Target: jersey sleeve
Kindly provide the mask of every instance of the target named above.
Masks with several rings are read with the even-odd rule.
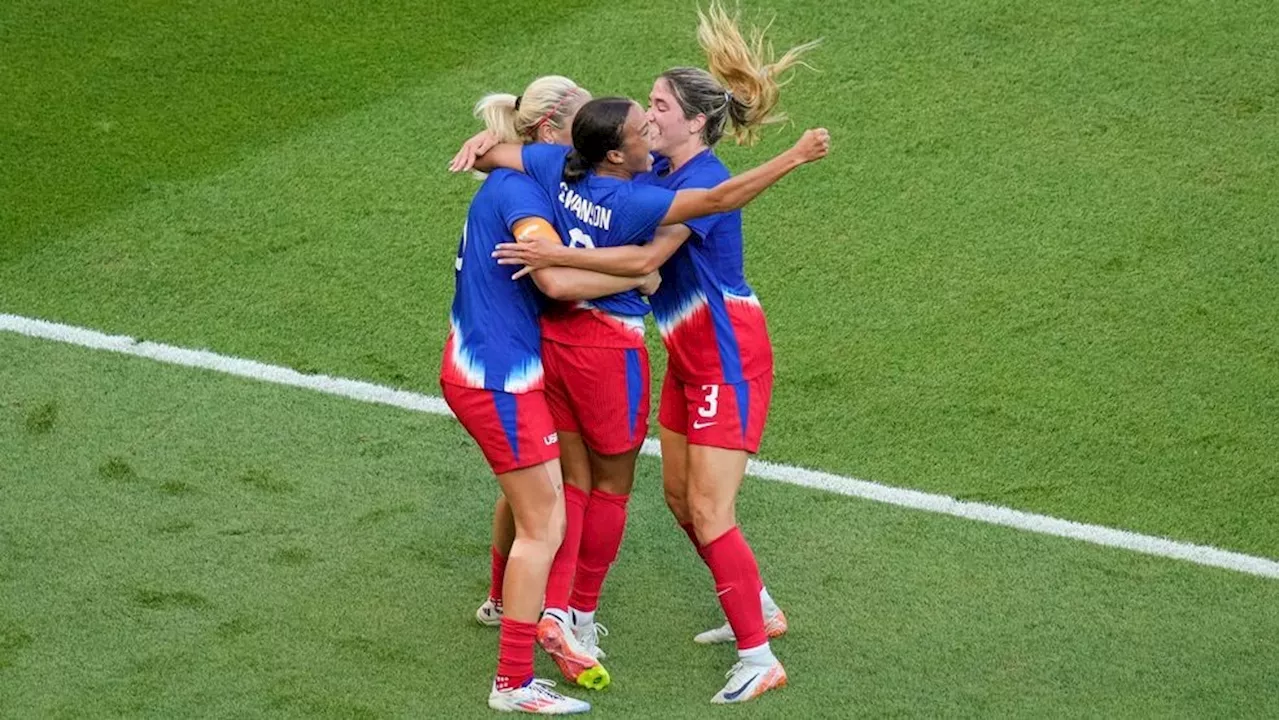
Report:
[[[570,149],[565,146],[543,143],[526,144],[522,149],[522,162],[526,174],[533,178],[537,183],[549,193],[553,192],[559,185],[561,181],[565,162]]]
[[[513,230],[516,223],[522,219],[530,217],[539,217],[550,221],[554,220],[554,212],[546,192],[529,176],[519,173],[507,173],[502,179],[496,195],[499,199],[499,211],[507,228]]]
[[[647,185],[635,185],[629,203],[623,242],[630,244],[641,244],[649,242],[661,221],[666,214],[675,198],[675,192],[659,187]]]
[[[709,189],[715,187],[729,178],[728,171],[721,166],[713,166],[699,169],[683,178],[676,189]],[[686,220],[683,224],[689,227],[694,237],[700,241],[709,236],[714,228],[724,216],[724,214],[715,214]]]

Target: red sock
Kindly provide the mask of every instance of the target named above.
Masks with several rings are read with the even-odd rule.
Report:
[[[694,527],[692,523],[684,523],[679,526],[686,533],[702,561],[707,562],[705,550],[703,545],[699,543]]]
[[[491,546],[491,584],[489,592],[489,598],[498,604],[502,604],[502,591],[506,565],[507,561],[507,556],[501,554],[496,547]]]
[[[580,549],[584,517],[588,501],[588,494],[575,486],[564,484],[566,519],[565,536],[554,558],[548,578],[544,605],[546,609],[557,609],[567,613],[569,597],[574,580],[574,574]]]
[[[505,616],[501,620],[499,643],[499,658],[495,683],[499,690],[507,690],[524,685],[534,674],[534,648],[536,640],[536,623],[517,621]]]
[[[608,572],[618,553],[624,534],[627,517],[627,505],[630,495],[618,495],[593,489],[586,510],[576,572],[569,603],[574,609],[593,612],[597,609],[601,589]]]
[[[758,567],[753,554],[738,527],[734,527],[708,544],[704,548],[705,558],[714,578],[718,597],[729,623],[735,633],[738,650],[754,648],[768,642],[759,595],[760,581]]]

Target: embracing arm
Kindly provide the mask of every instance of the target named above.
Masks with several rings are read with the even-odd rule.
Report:
[[[641,290],[649,280],[644,277],[622,277],[570,267],[549,267],[530,272],[534,282],[543,293],[552,299],[564,301],[589,300],[631,290]]]
[[[659,228],[648,244],[586,249],[567,247],[560,243],[553,244],[542,239],[499,244],[493,254],[501,265],[525,265],[514,277],[552,267],[576,268],[614,275],[637,277],[655,272],[669,259],[690,236],[691,232],[687,226],[681,224]]]
[[[665,225],[681,223],[694,218],[742,208],[766,189],[791,171],[802,165],[825,157],[829,148],[829,133],[824,129],[807,130],[800,140],[792,147],[765,163],[730,179],[711,189],[688,189],[679,191],[660,224]]]
[[[587,300],[636,289],[644,291],[651,286],[656,287],[656,280],[651,277],[622,277],[581,269],[566,267],[545,267],[532,272],[533,281],[544,294],[553,299],[562,301]],[[530,217],[518,221],[514,228],[514,234],[521,243],[563,245],[558,234],[544,218]],[[530,268],[517,273],[513,280],[529,273]]]
[[[497,143],[497,136],[486,130],[479,133],[466,141],[451,161],[449,167],[450,172],[461,172],[472,169],[482,172],[488,172],[500,168],[504,168],[524,172],[522,153],[523,146],[517,143]]]

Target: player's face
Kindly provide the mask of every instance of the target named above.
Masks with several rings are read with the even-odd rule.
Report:
[[[624,158],[623,164],[626,169],[633,174],[646,172],[652,168],[652,158],[650,153],[653,148],[651,135],[652,127],[647,118],[645,113],[638,104],[633,104],[625,122],[623,132],[623,141],[621,152]]]
[[[646,115],[654,129],[653,142],[654,150],[662,154],[684,142],[696,132],[691,126],[693,122],[685,118],[683,111],[675,96],[667,79],[660,77],[654,82],[649,98],[649,109]]]

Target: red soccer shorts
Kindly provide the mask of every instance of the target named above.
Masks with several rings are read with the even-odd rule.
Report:
[[[600,455],[616,455],[632,450],[641,444],[646,436],[650,406],[649,394],[650,372],[648,354],[645,348],[617,348],[574,346],[544,339],[542,346],[545,391],[556,430],[581,434],[587,446]]]
[[[534,466],[559,457],[559,446],[554,423],[543,391],[534,391],[513,394],[494,390],[469,388],[442,381],[443,397],[460,422],[477,443],[496,476],[519,469]]]
[[[677,379],[668,371],[665,375],[659,408],[659,422],[663,427],[686,436],[689,443],[755,453],[759,449],[771,400],[773,375],[771,370],[749,380],[732,384],[685,384]]]

